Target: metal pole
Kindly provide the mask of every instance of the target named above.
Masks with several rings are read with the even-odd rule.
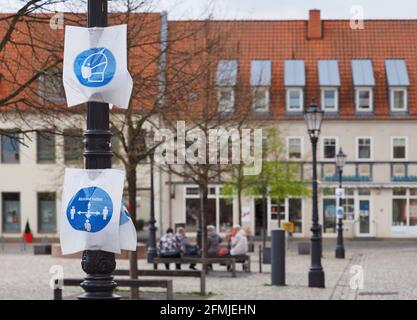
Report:
[[[84,134],[85,140],[85,169],[102,169],[111,168],[111,159],[112,155],[110,142],[111,136],[111,132],[109,128],[109,105],[105,103],[91,102],[87,102],[87,128]],[[81,285],[85,292],[77,299],[87,299],[91,300],[104,299],[119,299],[122,297],[112,294],[117,285],[113,280],[112,273],[116,267],[115,253],[97,250],[84,250],[81,263],[83,270],[87,275]],[[103,27],[107,26],[107,0],[88,0],[88,27]]]
[[[284,286],[285,284],[285,241],[285,231],[277,229],[271,231],[271,285]]]
[[[337,233],[337,243],[335,253],[335,257],[340,259],[344,259],[345,257],[345,250],[343,240],[343,219],[339,217],[337,225],[338,226]],[[342,188],[342,182],[343,170],[339,168],[339,188]],[[342,207],[342,197],[340,197],[339,200],[339,206]]]
[[[323,269],[321,263],[321,235],[318,214],[318,197],[317,166],[317,147],[318,137],[311,137],[312,148],[313,164],[312,194],[313,209],[312,216],[312,225],[311,229],[312,233],[311,242],[311,264],[308,279],[309,283],[309,287],[325,288],[325,278]]]
[[[154,185],[154,164],[153,153],[151,153],[150,158],[151,158],[150,163],[150,196],[151,200],[150,207],[150,220],[149,235],[148,242],[147,259],[148,263],[153,263],[156,256],[156,229],[157,229],[155,225],[156,221],[155,216],[155,208]]]

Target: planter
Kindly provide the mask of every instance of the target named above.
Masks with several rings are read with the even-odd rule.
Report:
[[[27,243],[32,243],[33,241],[33,237],[32,233],[25,233],[24,236],[24,242]]]

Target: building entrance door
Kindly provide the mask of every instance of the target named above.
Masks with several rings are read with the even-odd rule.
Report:
[[[368,237],[372,235],[371,229],[372,229],[371,203],[370,199],[359,198],[358,200],[357,217],[356,221],[357,223],[357,235],[360,237]]]

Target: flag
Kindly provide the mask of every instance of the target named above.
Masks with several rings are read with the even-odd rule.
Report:
[[[66,26],[65,31],[64,59],[63,64],[63,83],[67,100],[67,103],[69,107],[89,101],[103,102],[115,105],[122,108],[128,108],[130,98],[133,86],[132,79],[127,69],[127,25],[116,25],[118,26],[86,28],[73,26]]]
[[[120,253],[120,219],[121,205],[125,176],[124,171],[111,169],[88,170],[80,169],[70,169],[66,168],[65,173],[62,200],[60,226],[60,237],[61,249],[63,254],[69,254],[79,252],[85,250],[100,250],[117,253]]]
[[[136,229],[125,204],[122,201],[120,216],[120,226],[119,230],[120,236],[120,249],[125,250],[135,251],[137,247],[137,234]]]

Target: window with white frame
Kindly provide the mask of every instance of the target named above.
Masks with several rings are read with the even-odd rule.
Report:
[[[326,112],[337,112],[338,110],[338,90],[335,88],[322,88],[321,93],[322,110]]]
[[[337,147],[337,139],[334,137],[323,137],[323,159],[327,160],[331,160],[335,159]]]
[[[218,87],[217,90],[218,107],[218,111],[223,113],[226,112],[226,113],[235,111],[234,110],[234,88],[232,87]]]
[[[395,160],[406,160],[407,158],[407,138],[405,137],[392,137],[392,159]]]
[[[260,112],[264,112],[269,110],[269,87],[258,86],[253,88],[253,107],[254,111]]]
[[[301,159],[302,157],[303,150],[302,149],[302,138],[300,137],[288,137],[287,140],[287,149],[288,155],[287,153],[287,158],[291,160],[296,159]]]
[[[359,112],[371,112],[373,109],[373,89],[371,88],[357,88],[356,91],[356,111]]]
[[[371,160],[372,156],[372,143],[371,138],[367,137],[360,137],[358,138],[357,139],[357,159],[360,160]]]
[[[303,90],[300,88],[288,88],[287,91],[287,111],[290,112],[301,112],[303,109]]]
[[[407,89],[405,88],[391,88],[390,91],[390,107],[392,112],[402,112],[407,111],[408,108],[407,103],[408,98],[407,95]]]
[[[408,228],[413,227],[417,227],[417,189],[396,188],[393,189],[392,204],[392,226],[394,230],[404,227]]]

